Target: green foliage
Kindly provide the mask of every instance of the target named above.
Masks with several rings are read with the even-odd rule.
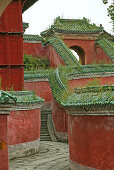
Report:
[[[112,3],[111,4],[108,8],[107,11],[108,9],[108,15],[110,18],[112,22],[113,26],[113,32],[114,30],[114,2]]]
[[[108,15],[110,18],[113,25],[113,33],[114,31],[114,0],[109,7],[107,9]],[[108,4],[108,0],[102,0],[104,4]]]
[[[40,70],[44,70],[48,68],[49,68],[50,64],[48,59],[37,58],[33,58],[32,56],[25,54],[24,57],[25,71],[31,71]]]
[[[91,80],[87,82],[88,83],[84,86],[87,87],[91,87],[100,85],[101,80],[97,79],[99,78],[94,78],[91,82]]]

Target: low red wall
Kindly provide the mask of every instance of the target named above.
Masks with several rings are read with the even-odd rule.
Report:
[[[50,47],[46,47],[46,56],[50,61],[50,66],[53,68],[61,66],[59,65],[64,65],[65,67],[65,63],[64,62],[54,49],[52,46],[48,46]]]
[[[45,57],[46,53],[45,48],[41,46],[43,45],[40,43],[25,43],[24,41],[23,48],[23,52],[29,55],[32,55],[34,57]]]
[[[113,170],[114,168],[114,116],[74,116],[68,115],[68,126],[69,140],[70,160],[77,164],[77,163],[83,166],[91,167],[93,168],[105,170]]]
[[[40,117],[40,109],[32,109],[30,110],[25,110],[15,111],[11,111],[10,116],[8,118],[8,143],[9,145],[13,145],[26,142],[34,141],[38,139],[40,139],[40,124],[41,126]]]
[[[52,113],[53,121],[56,132],[64,132],[62,133],[67,132],[68,132],[68,119],[67,114],[65,110],[61,105],[57,103],[57,102],[53,97],[52,109]]]
[[[114,77],[112,76],[108,77],[104,77],[92,78],[85,78],[75,79],[69,80],[69,85],[73,91],[76,87],[85,87],[83,86],[87,85],[88,82],[92,82],[96,79],[97,79],[100,85],[105,85],[114,84]]]
[[[49,82],[47,81],[42,81],[44,80],[40,81],[34,81],[24,82],[24,88],[27,90],[31,90],[35,92],[37,96],[38,96],[45,99],[45,102],[52,102],[52,96],[51,89],[49,85]]]
[[[8,153],[7,137],[7,115],[0,115],[0,170],[8,170],[9,168]]]

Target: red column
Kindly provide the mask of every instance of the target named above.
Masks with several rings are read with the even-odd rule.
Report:
[[[3,90],[11,90],[9,89],[16,90],[20,90],[23,88],[24,82],[24,77],[23,70],[24,72],[23,61],[23,36],[22,17],[22,7],[21,0],[17,0],[19,1],[12,1],[4,12],[0,19],[0,76],[2,80],[1,85]]]

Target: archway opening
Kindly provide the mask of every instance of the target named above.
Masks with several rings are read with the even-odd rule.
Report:
[[[77,46],[71,46],[70,49],[74,55],[80,63],[80,64],[85,65],[85,53],[83,49],[81,47]]]

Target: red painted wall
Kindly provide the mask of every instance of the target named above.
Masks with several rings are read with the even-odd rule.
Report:
[[[46,56],[50,61],[50,66],[53,68],[57,67],[61,65],[64,65],[65,67],[65,63],[64,62],[54,49],[52,46],[48,46],[47,48],[46,46]]]
[[[52,116],[54,125],[56,132],[68,132],[68,117],[66,112],[64,108],[56,102],[56,101],[53,97],[52,110]]]
[[[7,115],[0,115],[0,166],[0,170],[8,170],[9,168],[8,154],[8,150],[7,137]],[[3,146],[1,143],[5,144],[4,145],[4,149],[2,146]]]
[[[70,48],[72,46],[78,46],[82,48],[85,53],[85,64],[90,64],[96,61],[96,63],[98,63],[102,61],[100,60],[105,60],[106,64],[107,63],[111,61],[110,59],[102,49],[101,47],[97,46],[95,46],[95,40],[86,40],[70,39],[65,39],[62,41],[64,41],[66,45]]]
[[[23,65],[23,37],[22,16],[22,9],[21,0],[17,1],[12,1],[6,9],[0,18],[0,76],[2,79],[2,87],[4,90],[12,88],[15,90],[21,90],[23,86],[24,82]],[[17,76],[19,80],[18,82],[17,80]]]
[[[40,109],[33,109],[31,110],[11,111],[10,116],[8,118],[8,143],[9,145],[13,145],[21,143],[28,142],[36,140],[40,138],[40,128],[41,124],[40,119]]]
[[[69,142],[70,158],[73,162],[90,167],[91,167],[104,170],[113,170],[114,168],[114,116],[74,116],[68,115],[68,124]]]
[[[105,61],[105,63],[110,63],[111,61],[111,60],[103,50],[99,45],[96,45],[96,61],[97,63],[101,61],[102,64],[102,61]]]
[[[33,90],[37,96],[38,96],[45,99],[45,102],[47,102],[51,103],[52,101],[52,94],[50,86],[48,81],[42,81],[44,80],[40,81],[36,81],[24,82],[24,88],[27,90]]]
[[[96,58],[95,49],[95,41],[93,40],[78,40],[72,39],[74,40],[70,39],[64,39],[65,44],[70,48],[72,46],[78,46],[82,48],[84,50],[85,54],[85,64],[91,64],[94,60]]]
[[[34,57],[41,57],[45,58],[46,56],[46,52],[44,46],[43,48],[41,43],[28,43],[24,42],[23,47],[23,53],[27,53],[25,54],[32,55]]]
[[[79,79],[75,79],[69,80],[69,85],[73,91],[76,87],[85,87],[83,86],[87,85],[88,81],[89,82],[95,81],[93,80],[97,78],[83,78]],[[112,76],[110,77],[98,77],[97,80],[99,81],[100,85],[103,85],[114,84],[114,77]]]

